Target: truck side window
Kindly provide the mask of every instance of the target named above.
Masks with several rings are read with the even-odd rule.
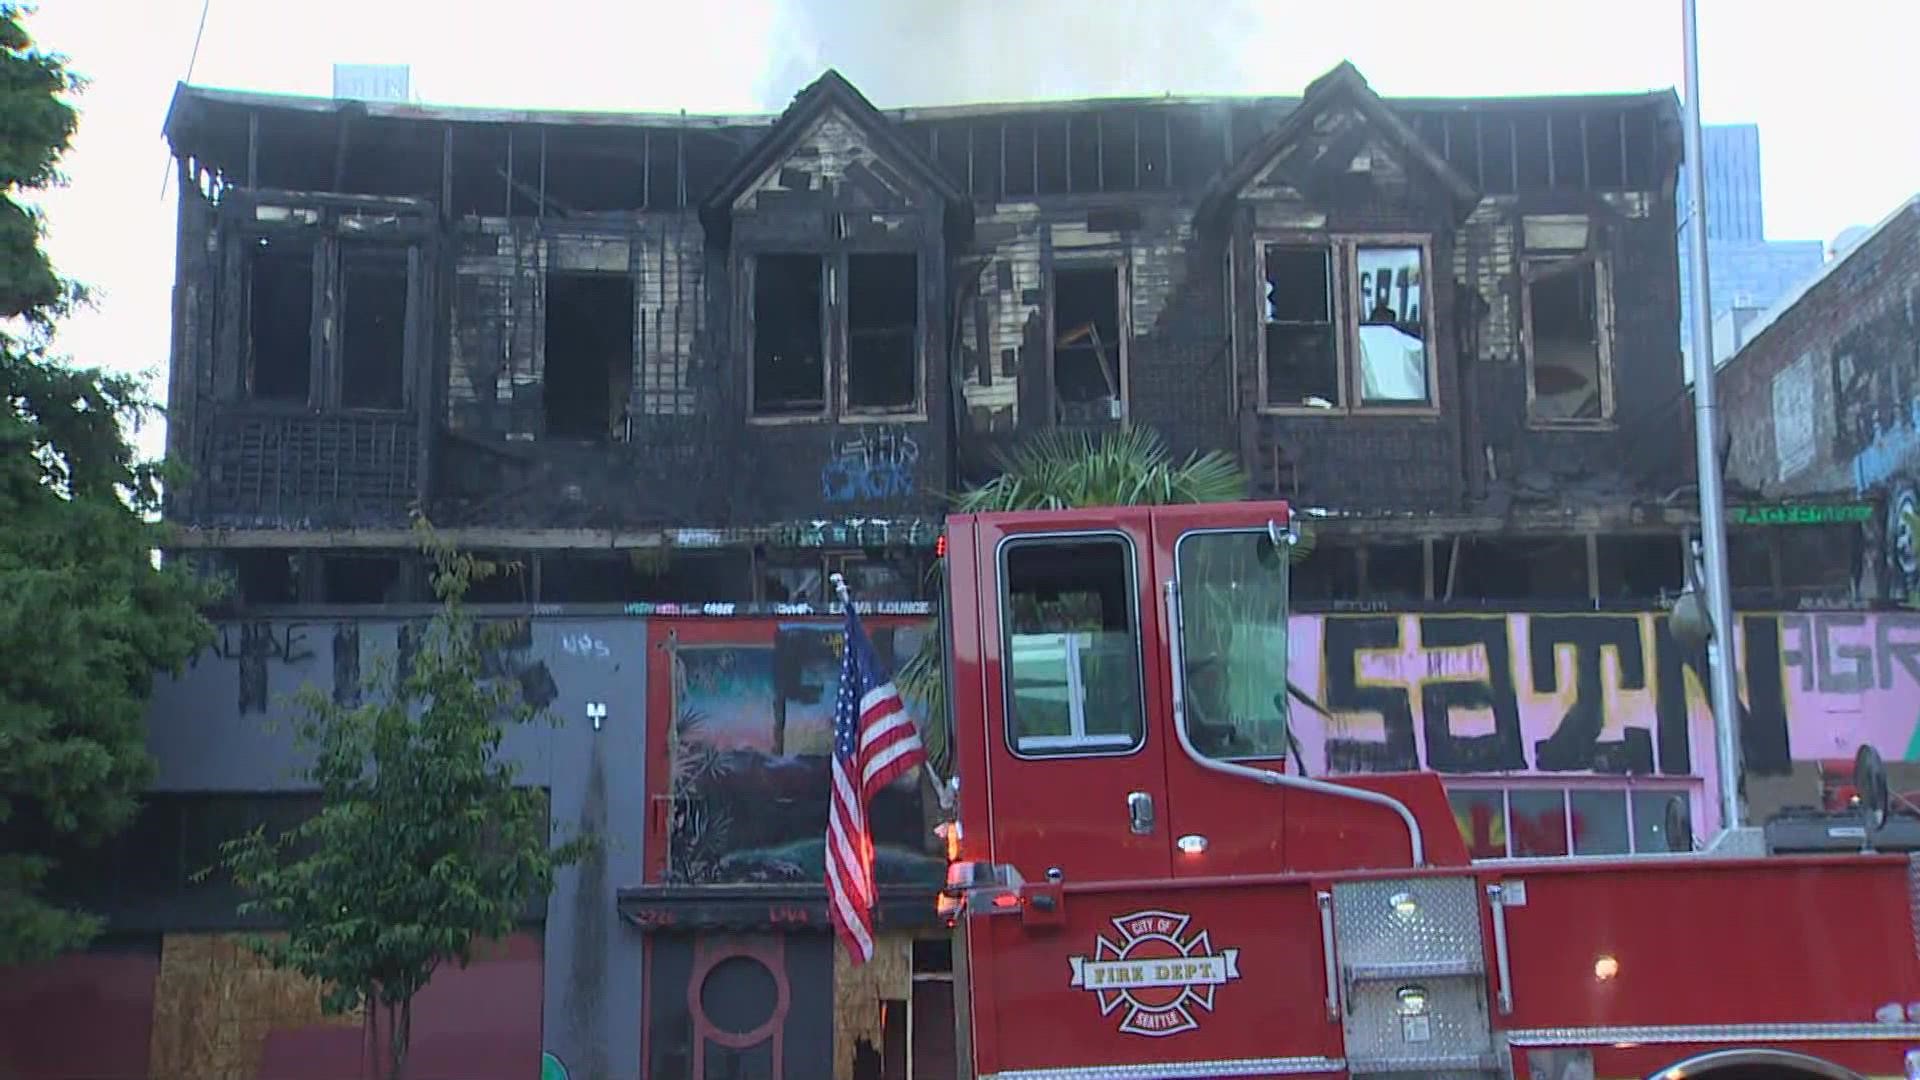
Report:
[[[1034,756],[1127,753],[1143,744],[1144,727],[1136,581],[1132,546],[1124,537],[1091,536],[1008,541],[1002,550],[1004,660],[1008,736],[1016,752]]]
[[[1176,566],[1180,595],[1184,714],[1189,737],[1200,752],[1216,759],[1281,759],[1287,754],[1288,584],[1287,549],[1276,547],[1264,531],[1189,532],[1176,543]]]

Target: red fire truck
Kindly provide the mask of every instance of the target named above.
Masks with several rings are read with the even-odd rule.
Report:
[[[962,1074],[998,1080],[1080,1077],[1883,1077],[1920,1076],[1920,862],[1890,854],[1769,855],[1754,829],[1725,830],[1697,851],[1686,820],[1669,813],[1672,855],[1470,863],[1441,783],[1430,773],[1314,778],[1291,748],[1287,670],[1288,554],[1296,535],[1283,502],[968,515],[948,518],[946,647],[956,763],[944,910],[953,929]],[[1864,754],[1862,836],[1885,817],[1884,772]]]

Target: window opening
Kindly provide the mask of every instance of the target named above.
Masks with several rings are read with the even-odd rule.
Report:
[[[1430,400],[1421,248],[1413,247],[1381,248],[1361,247],[1356,253],[1358,299],[1361,400],[1364,404],[1424,404]]]
[[[553,272],[546,276],[544,407],[547,435],[604,442],[613,438],[620,429],[631,388],[634,350],[635,291],[632,275],[611,273]]]
[[[754,289],[754,324],[753,413],[762,416],[817,414],[825,410],[825,385],[823,289],[823,263],[819,257],[806,255],[764,255],[757,258]]]
[[[1053,355],[1053,377],[1058,422],[1087,422],[1119,419],[1122,414],[1119,309],[1119,268],[1114,266],[1055,270],[1054,279],[1055,348]]]
[[[302,240],[262,236],[250,252],[247,288],[248,355],[245,373],[245,393],[254,400],[306,402],[309,398],[312,360],[311,329],[313,308],[314,256],[312,245]]]
[[[232,570],[238,603],[243,604],[291,604],[300,599],[300,557],[296,554],[274,549],[240,549],[228,552],[228,560]]]
[[[847,404],[850,409],[868,411],[911,411],[918,403],[918,259],[912,254],[872,254],[848,256]]]
[[[1274,246],[1266,249],[1263,293],[1266,400],[1268,405],[1331,407],[1341,399],[1333,306],[1333,267],[1330,248],[1295,248]]]
[[[1191,533],[1181,538],[1176,547],[1185,719],[1189,738],[1201,753],[1214,758],[1285,758],[1287,751],[1288,555],[1263,531]]]
[[[1371,545],[1367,550],[1365,593],[1369,599],[1421,600],[1427,597],[1425,544],[1417,543]]]
[[[1532,857],[1611,856],[1668,852],[1667,819],[1670,804],[1679,801],[1681,828],[1691,831],[1687,791],[1665,785],[1649,787],[1473,787],[1449,789],[1448,798],[1470,858],[1477,860]],[[1692,838],[1682,837],[1683,849]]]
[[[1603,359],[1597,264],[1591,261],[1568,262],[1528,278],[1527,299],[1532,351],[1531,379],[1534,417],[1547,421],[1593,421],[1605,419],[1609,413],[1603,390]]]
[[[1627,854],[1630,849],[1630,829],[1625,792],[1620,790],[1584,790],[1574,789],[1569,795],[1573,850],[1575,855],[1606,855]]]
[[[1504,793],[1499,790],[1467,790],[1449,791],[1449,801],[1470,859],[1504,858],[1507,853],[1507,819]]]
[[[321,575],[322,602],[337,604],[370,604],[402,602],[408,599],[403,588],[402,559],[394,556],[360,555],[328,555],[323,557]]]
[[[1508,816],[1512,855],[1518,857],[1563,856],[1569,854],[1565,790],[1513,790],[1508,792]]]
[[[1131,750],[1144,742],[1141,673],[1132,550],[1121,538],[1076,538],[1011,542],[1003,555],[1007,722],[1010,739],[1018,752],[1039,755]]]
[[[408,261],[405,249],[346,246],[341,249],[341,402],[348,407],[395,409],[405,407],[406,322],[408,307]]]

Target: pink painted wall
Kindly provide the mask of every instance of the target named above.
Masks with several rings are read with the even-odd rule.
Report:
[[[1385,613],[1374,615],[1298,615],[1291,620],[1289,672],[1295,685],[1328,708],[1329,718],[1295,702],[1292,720],[1310,771],[1348,772],[1421,767],[1461,776],[1651,776],[1691,782],[1697,822],[1708,831],[1716,827],[1713,725],[1703,678],[1668,634],[1661,614],[1482,615]],[[1743,614],[1735,641],[1741,661],[1746,757],[1750,770],[1784,772],[1793,761],[1848,758],[1865,742],[1891,760],[1920,760],[1915,721],[1920,717],[1920,613],[1797,613]]]
[[[543,973],[542,944],[537,932],[522,932],[509,939],[503,952],[462,969],[456,966],[440,970],[415,1001],[408,1075],[411,1080],[536,1080],[541,1074]],[[375,1075],[362,1050],[368,1035],[363,1028],[311,1027],[270,1032],[259,1075],[262,1080],[342,1080]],[[372,1034],[384,1045],[384,1025]]]
[[[74,954],[50,963],[0,972],[0,1078],[7,1080],[65,1080],[79,1076],[94,1080],[142,1080],[146,1078],[159,954],[157,941],[150,950]]]

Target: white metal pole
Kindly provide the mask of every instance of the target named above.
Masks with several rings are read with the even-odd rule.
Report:
[[[1706,609],[1713,629],[1708,648],[1722,830],[1742,825],[1741,765],[1734,625],[1730,592],[1722,478],[1719,467],[1718,436],[1705,214],[1706,210],[1696,0],[1682,0],[1685,96],[1685,142],[1690,210],[1686,224],[1689,247],[1691,341],[1698,480]]]

